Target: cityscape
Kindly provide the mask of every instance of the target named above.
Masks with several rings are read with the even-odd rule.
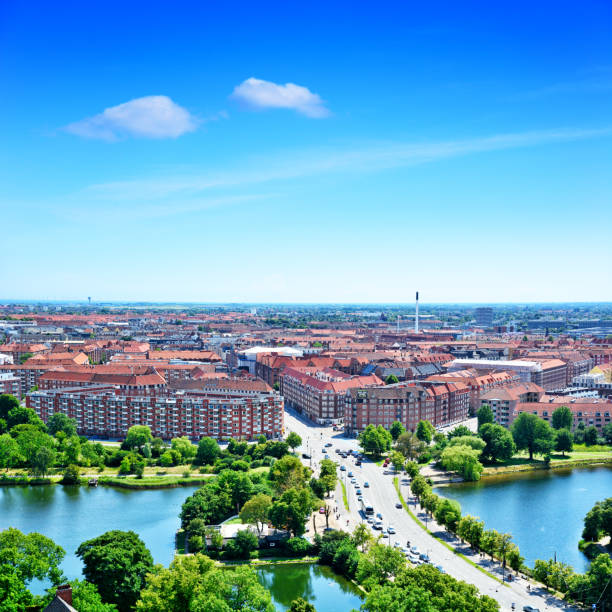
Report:
[[[612,247],[608,213],[612,199],[612,4],[598,0],[573,3],[320,3],[87,2],[33,2],[0,5],[1,107],[0,222],[4,247],[0,259],[0,612],[612,612]]]

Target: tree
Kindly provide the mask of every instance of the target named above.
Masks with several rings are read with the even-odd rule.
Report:
[[[33,603],[33,599],[24,582],[20,577],[16,569],[8,564],[2,563],[0,566],[0,611],[5,612],[11,612],[20,610],[24,610]]]
[[[419,472],[419,464],[414,461],[410,461],[410,460],[405,463],[404,468],[408,475],[412,478],[414,478]]]
[[[571,452],[573,448],[573,437],[569,429],[563,428],[557,431],[555,446],[556,450],[561,452],[564,457],[564,452]]]
[[[476,550],[478,550],[480,546],[482,536],[484,532],[484,523],[473,516],[468,515],[463,517],[462,517],[457,526],[457,533],[459,537],[466,541]]]
[[[270,479],[274,484],[275,488],[281,493],[287,489],[304,487],[311,473],[310,467],[304,466],[296,456],[290,455],[286,455],[275,462],[270,469]]]
[[[0,418],[8,422],[8,415],[11,410],[20,406],[19,402],[17,398],[9,394],[0,394]]]
[[[240,518],[243,523],[255,525],[260,536],[264,524],[267,522],[270,510],[272,506],[272,498],[265,494],[258,494],[245,502],[240,512]]]
[[[55,412],[49,419],[47,423],[47,428],[49,433],[54,436],[60,431],[64,433],[66,437],[75,436],[77,432],[76,420],[67,416],[66,414],[59,412]]]
[[[425,447],[424,443],[420,440],[417,437],[414,433],[408,432],[404,432],[397,438],[396,449],[402,453],[406,457],[411,460],[417,458],[423,451]]]
[[[399,381],[398,377],[395,375],[393,374],[389,374],[385,380],[385,385],[397,384]]]
[[[8,469],[17,465],[21,459],[20,449],[18,443],[8,434],[0,435],[0,468],[4,468]]]
[[[329,459],[322,459],[320,466],[320,476],[319,480],[325,493],[328,494],[335,489],[337,481],[337,477],[336,464]]]
[[[612,445],[612,423],[609,423],[602,428],[602,435],[607,445]]]
[[[204,437],[199,442],[196,454],[196,463],[200,465],[212,465],[220,454],[221,450],[217,441],[209,437]]]
[[[488,404],[484,404],[478,409],[477,413],[478,431],[485,423],[494,423],[494,416],[493,412]]]
[[[534,453],[543,454],[549,453],[554,442],[554,432],[547,422],[533,414],[522,412],[516,419],[512,425],[512,433],[516,446],[520,450],[527,450],[529,454],[529,459],[533,460]]]
[[[80,483],[80,474],[78,466],[71,464],[66,467],[64,471],[62,481],[61,479],[61,484],[72,485]]]
[[[596,503],[593,507],[587,514],[584,520],[584,529],[582,535],[583,539],[587,541],[598,541],[602,536],[608,536],[612,537],[612,497]]]
[[[451,445],[444,449],[440,458],[440,464],[444,470],[458,472],[465,480],[472,481],[478,481],[482,472],[483,467],[479,460],[480,452],[470,446],[458,444],[459,445]]]
[[[134,449],[141,451],[146,444],[150,444],[153,439],[150,428],[145,425],[134,425],[128,429],[127,435],[123,445],[124,449],[130,450]]]
[[[396,442],[401,434],[403,434],[406,430],[403,424],[399,421],[394,421],[391,426],[389,430],[393,441]]]
[[[396,576],[405,566],[405,559],[402,553],[398,550],[377,542],[372,545],[366,554],[360,558],[357,570],[357,579],[360,584],[370,588],[378,584],[383,584],[388,580]]]
[[[292,450],[293,451],[302,444],[302,438],[295,432],[291,432],[287,437],[286,441],[289,446]]]
[[[288,612],[316,612],[316,608],[310,603],[300,597],[292,601],[290,606]]]
[[[352,541],[356,548],[361,548],[362,552],[366,549],[368,544],[373,540],[372,534],[365,523],[359,523],[354,530],[352,536]]]
[[[504,568],[506,567],[507,555],[512,545],[512,535],[505,533],[503,534],[499,534],[497,541],[497,547],[496,551],[498,558],[502,560],[502,565]]]
[[[8,429],[11,430],[19,425],[30,425],[42,432],[46,432],[46,426],[38,416],[35,411],[24,406],[19,405],[14,407],[9,411],[6,421]]]
[[[55,442],[52,437],[44,433],[32,425],[20,425],[10,432],[15,434],[15,430],[19,430],[16,439],[20,452],[27,464],[31,465],[38,451],[43,447],[54,448]]]
[[[25,534],[14,528],[9,528],[0,533],[0,563],[5,564],[12,567],[21,581],[27,583],[34,579],[43,580],[50,580],[52,584],[58,584],[62,581],[63,577],[60,565],[65,555],[65,551],[50,539],[36,532]]]
[[[37,451],[30,463],[33,473],[44,477],[47,473],[49,468],[54,464],[57,453],[54,449],[47,446],[43,446],[37,450]]]
[[[370,423],[359,436],[358,438],[364,453],[377,457],[388,451],[391,448],[392,438],[390,433],[380,425],[376,427]]]
[[[430,488],[424,477],[419,474],[412,478],[411,484],[410,486],[412,494],[419,499],[420,499],[424,492]]]
[[[482,452],[482,457],[492,462],[508,460],[513,456],[516,451],[516,447],[512,435],[509,430],[500,425],[492,423],[485,423],[479,430],[479,435],[486,444]]]
[[[104,602],[109,603],[114,603],[121,612],[128,611],[134,606],[145,583],[146,575],[153,570],[153,560],[151,554],[137,534],[132,531],[122,531],[114,530],[105,533],[98,537],[84,542],[78,547],[76,554],[83,562],[84,566],[83,573],[87,581],[95,584]]]
[[[234,539],[228,542],[225,548],[226,553],[229,558],[242,559],[249,559],[252,551],[257,550],[258,546],[258,539],[256,535],[247,529],[241,529],[236,535]]]
[[[598,430],[594,425],[590,425],[592,426],[587,427],[584,434],[584,443],[588,446],[596,445],[598,440]]]
[[[475,435],[467,426],[463,425],[459,425],[452,430],[447,434],[448,439],[450,440],[455,437],[464,436]]]
[[[77,579],[69,582],[72,589],[72,606],[80,612],[116,612],[117,608],[114,604],[105,604],[102,600],[94,584],[86,581]],[[48,605],[55,595],[57,588],[55,587],[48,591],[48,594],[44,602]]]
[[[397,472],[400,472],[402,469],[406,460],[404,456],[401,452],[397,451],[393,451],[391,454],[391,462]]]
[[[197,451],[197,447],[193,444],[187,436],[171,439],[171,449],[178,452],[181,458],[181,463],[186,463],[192,460],[195,456]]]
[[[564,429],[571,430],[573,423],[573,416],[571,411],[569,407],[565,406],[562,406],[553,411],[552,416],[552,426],[555,430],[559,430]]]
[[[455,500],[443,499],[438,505],[434,515],[437,523],[448,528],[451,532],[455,532],[461,517],[461,509],[460,504]]]
[[[294,536],[301,536],[305,530],[305,523],[308,517],[317,505],[317,501],[312,494],[309,489],[304,488],[300,489],[290,488],[283,493],[279,499],[273,503],[269,513],[269,518],[274,527],[286,529],[291,532]]]
[[[417,425],[416,432],[416,437],[421,441],[426,444],[430,444],[433,438],[435,432],[435,428],[433,426],[429,421],[425,420],[421,420]]]
[[[485,530],[481,537],[481,549],[493,557],[497,553],[498,547],[498,542],[500,535],[496,530],[492,529],[493,530]]]
[[[185,557],[176,557],[167,569],[158,564],[149,576],[135,608],[144,612],[162,610],[166,612],[183,612],[190,610],[197,612],[229,612],[233,610],[240,612],[274,612],[270,594],[259,582],[253,568],[246,566],[229,569],[215,567],[215,563],[202,553]]]

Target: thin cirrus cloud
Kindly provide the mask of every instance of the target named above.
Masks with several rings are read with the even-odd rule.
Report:
[[[290,109],[311,118],[324,118],[330,116],[330,111],[325,107],[324,102],[318,94],[312,92],[306,87],[291,83],[287,83],[283,85],[251,77],[235,87],[231,97],[249,108],[256,109]]]
[[[140,97],[107,109],[96,115],[67,125],[64,130],[72,134],[86,138],[114,141],[129,137],[156,139],[176,138],[186,133],[194,131],[198,127],[199,121],[184,108],[177,104],[166,95]]]

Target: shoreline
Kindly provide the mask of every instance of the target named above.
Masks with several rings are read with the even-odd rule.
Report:
[[[132,478],[128,479],[113,477],[104,477],[98,477],[98,486],[113,487],[134,490],[150,490],[167,489],[203,485],[208,479],[208,477],[188,479],[180,477],[168,477],[167,482],[159,482],[160,478],[165,478],[160,476],[144,477],[141,479]],[[76,483],[68,484],[61,482],[61,477],[34,477],[22,476],[20,477],[0,477],[0,487],[49,486],[56,485],[89,487],[89,477],[84,477],[80,478],[80,482]]]
[[[493,467],[493,466],[485,467],[479,481],[467,481],[460,476],[451,472],[440,472],[441,478],[439,481],[432,478],[433,487],[445,487],[460,484],[471,484],[475,482],[479,482],[483,483],[488,480],[492,480],[499,476],[506,476],[514,474],[518,476],[533,472],[577,469],[595,467],[603,467],[608,466],[612,469],[612,455],[608,458],[599,457],[591,459],[583,459],[575,460],[569,459],[566,461],[560,460],[547,465],[543,462],[518,465]]]

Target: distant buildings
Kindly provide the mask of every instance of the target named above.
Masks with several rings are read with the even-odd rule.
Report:
[[[475,309],[475,322],[477,327],[490,328],[493,324],[493,307],[479,307]]]

